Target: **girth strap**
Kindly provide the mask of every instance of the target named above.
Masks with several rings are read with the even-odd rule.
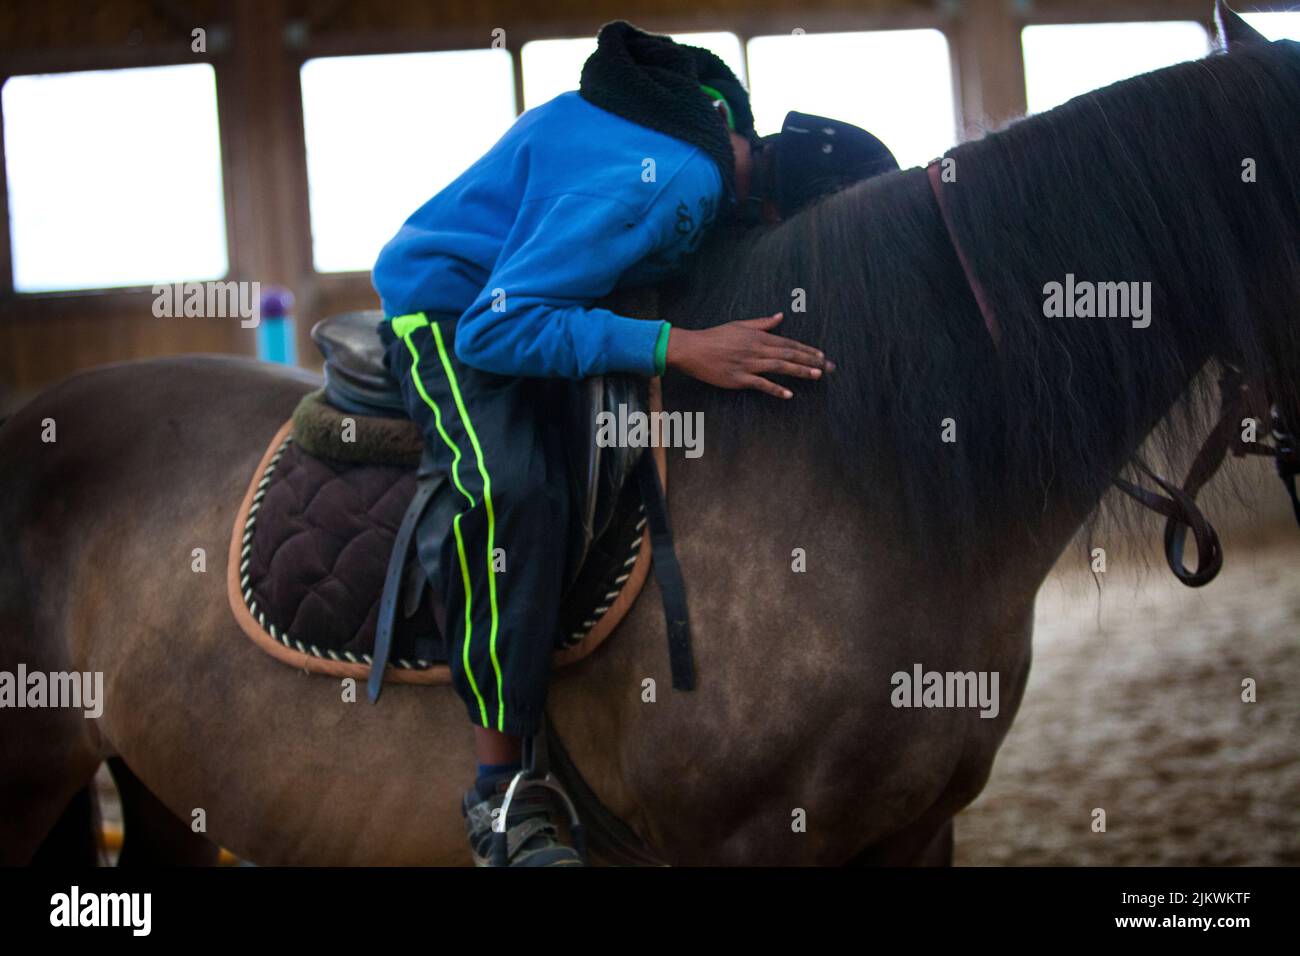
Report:
[[[642,838],[601,802],[584,778],[556,733],[553,722],[546,719],[538,739],[544,741],[548,754],[548,768],[564,786],[584,822],[589,845],[608,863],[620,866],[660,866],[664,863],[650,849]]]
[[[650,531],[654,573],[660,589],[666,622],[672,685],[677,690],[694,690],[695,676],[691,645],[688,605],[683,576],[675,551],[667,507],[653,454],[647,449],[640,458],[636,467],[636,473]]]
[[[368,696],[372,703],[377,702],[382,690],[385,671],[391,652],[397,607],[401,598],[406,560],[417,527],[433,495],[445,482],[445,477],[433,469],[431,455],[426,448],[417,476],[416,490],[402,520],[395,538],[385,576],[378,617],[371,668],[368,680]]]

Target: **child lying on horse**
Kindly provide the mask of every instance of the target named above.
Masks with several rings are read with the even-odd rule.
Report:
[[[521,739],[539,732],[558,622],[569,508],[556,424],[545,413],[550,382],[611,373],[660,376],[669,368],[723,389],[755,389],[784,400],[793,394],[771,376],[816,380],[833,367],[820,350],[775,334],[782,313],[691,331],[592,307],[616,288],[655,284],[679,272],[710,226],[729,215],[772,220],[826,188],[897,166],[884,146],[861,130],[820,120],[822,133],[839,132],[837,155],[812,127],[786,123],[779,163],[756,168],[759,147],[746,92],[732,72],[714,54],[616,22],[604,26],[579,88],[525,113],[483,157],[413,214],[381,252],[372,275],[387,318],[380,328],[390,369],[401,383],[408,408],[461,502],[433,584],[445,604],[452,681],[474,725],[479,771],[463,802],[475,862],[488,863],[493,815],[520,766]],[[505,828],[511,835],[510,865],[572,865],[580,859],[559,837],[546,799],[526,795],[513,800]],[[497,571],[498,548],[507,555],[509,575]]]

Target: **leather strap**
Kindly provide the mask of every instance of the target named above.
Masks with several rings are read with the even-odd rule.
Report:
[[[1297,493],[1297,477],[1300,473],[1300,446],[1295,435],[1286,429],[1276,408],[1272,412],[1273,424],[1274,450],[1277,472],[1291,500],[1297,524],[1300,527],[1300,497]]]
[[[604,806],[582,776],[555,731],[553,721],[545,720],[541,737],[545,742],[549,758],[548,768],[561,782],[573,801],[585,825],[590,846],[606,861],[617,866],[661,866],[664,862],[656,857],[641,837],[617,816]]]
[[[1293,467],[1287,468],[1280,457],[1278,463],[1279,474],[1290,497],[1293,507],[1293,511],[1298,525],[1300,525],[1300,497],[1297,492],[1297,470]]]
[[[675,551],[666,503],[653,454],[648,450],[637,460],[636,473],[650,531],[654,573],[659,584],[666,622],[672,685],[677,690],[693,690],[695,681],[687,598],[681,569]]]
[[[370,674],[368,680],[368,697],[372,703],[377,703],[382,690],[385,670],[390,657],[397,610],[402,594],[406,560],[417,525],[434,494],[445,482],[445,476],[433,471],[430,453],[426,450],[418,473],[416,490],[400,524],[390,556],[384,582],[376,628],[376,634]]]
[[[977,278],[957,238],[944,201],[940,165],[943,159],[935,159],[927,165],[926,170],[930,185],[951,245],[961,266],[969,287],[982,315],[986,328],[995,348],[1000,347],[1001,335],[1000,326],[987,298],[984,288]]]
[[[1172,571],[1181,582],[1190,587],[1200,587],[1212,581],[1222,567],[1223,554],[1217,533],[1197,506],[1192,493],[1182,489],[1158,475],[1139,461],[1138,467],[1167,493],[1167,497],[1121,478],[1114,479],[1115,485],[1146,507],[1166,517],[1165,536],[1166,559]],[[1196,541],[1198,556],[1196,570],[1189,570],[1183,561],[1185,533],[1190,528]]]
[[[1236,457],[1251,455],[1275,457],[1279,474],[1291,497],[1296,517],[1300,524],[1300,502],[1295,491],[1295,475],[1298,469],[1294,443],[1282,428],[1261,390],[1252,386],[1238,369],[1229,366],[1220,379],[1220,418],[1206,439],[1191,466],[1181,488],[1162,478],[1140,461],[1138,467],[1167,493],[1167,497],[1123,479],[1114,479],[1116,486],[1142,504],[1166,517],[1164,537],[1166,559],[1176,577],[1189,587],[1200,587],[1214,579],[1222,567],[1223,556],[1217,535],[1195,502],[1196,495],[1217,472],[1229,451]],[[1271,416],[1274,421],[1274,445],[1243,441],[1240,432],[1243,420],[1252,417],[1261,423]],[[1183,562],[1186,532],[1190,529],[1195,537],[1198,553],[1198,566],[1193,572]]]

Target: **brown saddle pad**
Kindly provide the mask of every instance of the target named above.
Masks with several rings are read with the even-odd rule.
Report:
[[[293,440],[293,422],[287,422],[274,436],[252,476],[232,529],[227,580],[231,610],[244,633],[275,658],[309,672],[364,679],[369,671],[384,577],[396,532],[415,489],[415,470],[409,466],[333,460],[309,455]],[[591,551],[561,613],[562,641],[555,658],[557,666],[582,658],[602,642],[627,612],[642,587],[650,565],[649,535],[634,482],[627,484],[616,519]],[[450,683],[444,646],[427,599],[399,612],[386,680],[407,683]],[[663,449],[654,449],[662,482],[666,477]]]

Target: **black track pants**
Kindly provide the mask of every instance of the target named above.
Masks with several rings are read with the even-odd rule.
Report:
[[[548,415],[556,382],[499,376],[461,364],[454,352],[455,318],[420,313],[385,321],[381,329],[388,368],[400,382],[410,415],[421,429],[439,467],[447,475],[461,506],[441,551],[441,580],[432,582],[445,603],[449,661],[454,684],[475,724],[520,737],[537,733],[543,712],[551,655],[556,643],[558,608],[563,581],[569,507],[563,454],[553,416]]]

